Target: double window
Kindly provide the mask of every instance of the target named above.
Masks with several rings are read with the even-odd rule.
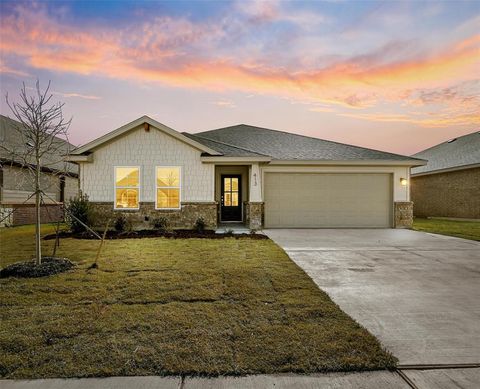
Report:
[[[155,167],[155,209],[180,209],[181,205],[181,167]],[[123,209],[138,210],[140,199],[140,167],[115,167],[115,209]]]

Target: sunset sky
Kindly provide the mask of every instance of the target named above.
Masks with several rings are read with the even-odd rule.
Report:
[[[15,100],[23,80],[31,88],[38,77],[44,86],[50,79],[55,98],[66,103],[65,114],[73,117],[69,139],[75,144],[82,144],[145,114],[179,131],[197,132],[242,123],[250,124],[405,154],[411,154],[445,140],[480,129],[480,1],[427,1],[353,2],[333,1],[231,1],[74,1],[0,1],[0,78],[2,95],[7,92]],[[2,96],[1,114],[10,114]]]

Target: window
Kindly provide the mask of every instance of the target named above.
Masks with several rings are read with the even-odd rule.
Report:
[[[180,167],[156,167],[156,209],[180,209],[181,176],[181,171]]]
[[[115,209],[139,209],[139,194],[140,192],[139,167],[115,167]]]
[[[238,184],[239,178],[233,177],[224,177],[224,206],[230,206],[237,207],[239,204],[239,186]]]

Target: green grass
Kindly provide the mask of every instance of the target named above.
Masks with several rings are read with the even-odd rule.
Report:
[[[478,241],[480,241],[480,222],[472,221],[463,221],[439,219],[430,219],[414,218],[413,227],[414,230],[451,236]]]
[[[57,255],[68,257],[78,263],[76,269],[70,272],[42,279],[0,279],[0,375],[7,378],[73,377],[127,375],[236,375],[252,373],[343,371],[393,368],[397,360],[382,348],[377,339],[340,310],[284,252],[270,240],[226,239],[221,240],[152,238],[148,239],[106,241],[98,269],[88,270],[96,253],[99,241],[63,239]],[[32,226],[0,230],[2,265],[30,257],[34,250]],[[44,243],[45,254],[50,253],[54,241]],[[54,227],[47,227],[44,232],[51,232]]]

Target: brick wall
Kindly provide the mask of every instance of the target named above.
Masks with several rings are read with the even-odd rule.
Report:
[[[414,215],[418,217],[445,217],[468,218],[480,218],[480,168],[473,168],[450,172],[426,175],[411,178],[411,197],[414,204]]]
[[[31,224],[35,223],[35,206],[30,204],[25,204],[23,205],[2,205],[2,207],[11,209],[14,208],[15,210],[12,215],[11,219],[12,221],[12,225],[16,225]],[[54,204],[50,205],[45,205],[41,207],[41,223],[50,223],[59,221],[63,221],[63,206],[60,204]]]

